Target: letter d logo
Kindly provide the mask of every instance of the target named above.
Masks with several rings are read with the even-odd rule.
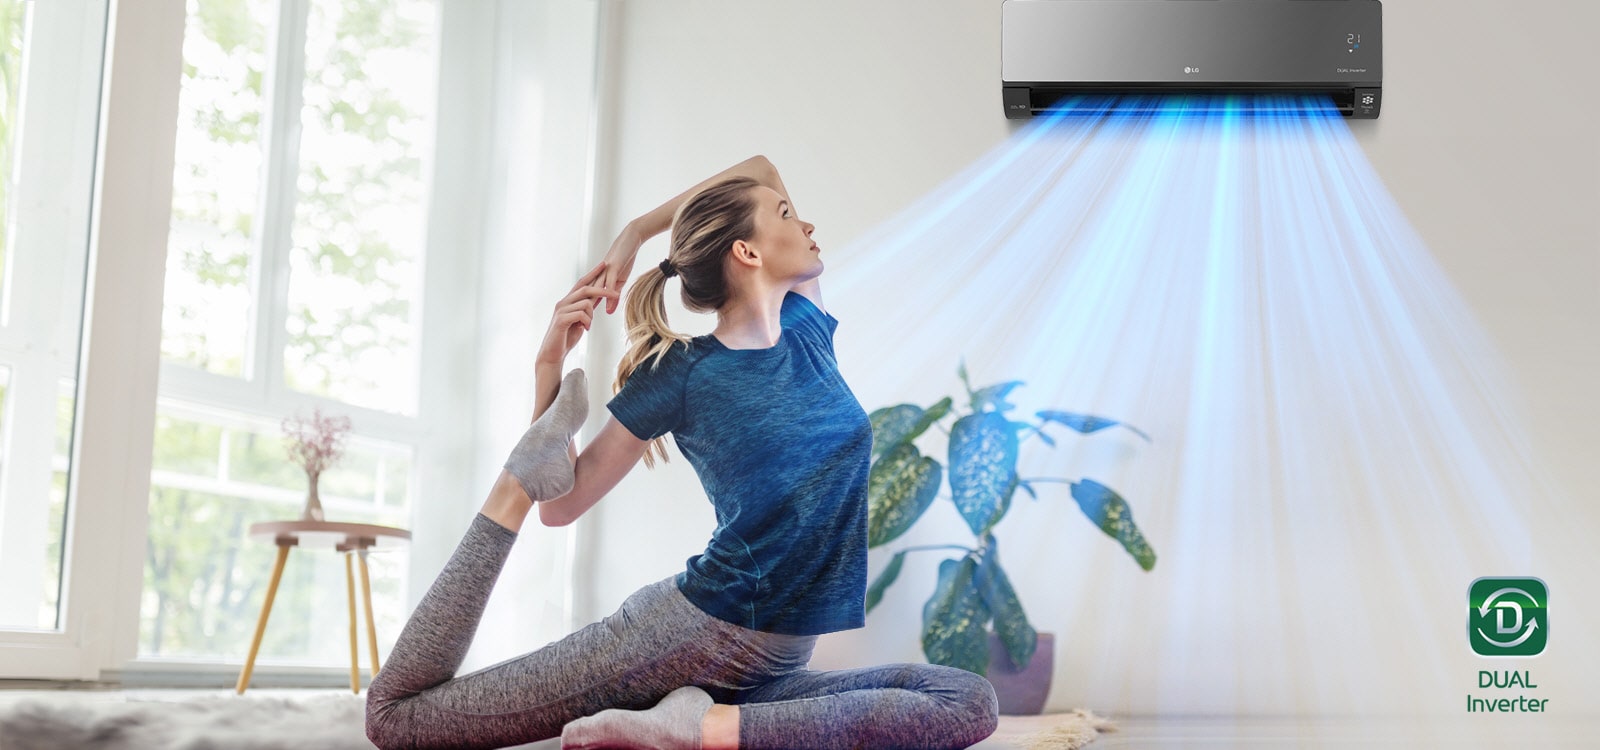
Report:
[[[1536,578],[1485,577],[1474,580],[1469,588],[1468,619],[1469,641],[1474,652],[1483,656],[1505,656],[1524,657],[1537,655],[1544,650],[1548,636],[1548,590],[1543,581]]]

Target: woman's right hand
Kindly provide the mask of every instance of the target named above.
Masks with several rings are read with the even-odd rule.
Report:
[[[549,328],[536,358],[536,363],[560,367],[568,354],[576,345],[584,333],[592,327],[594,312],[603,298],[614,306],[621,293],[599,284],[607,266],[603,260],[593,269],[580,278],[570,292],[557,303]]]
[[[598,284],[617,293],[618,297],[608,302],[607,314],[615,313],[617,302],[625,284],[630,277],[637,254],[645,239],[640,230],[630,223],[619,234],[612,244],[603,260],[606,269]]]

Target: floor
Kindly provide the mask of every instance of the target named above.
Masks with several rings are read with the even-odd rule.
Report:
[[[1117,731],[1103,734],[1088,746],[1097,750],[1113,748],[1138,748],[1152,750],[1291,748],[1341,750],[1348,748],[1537,748],[1541,750],[1600,748],[1600,717],[1564,717],[1549,715],[1463,717],[1428,720],[1308,719],[1273,717],[1113,717]],[[0,708],[14,701],[33,699],[105,701],[150,700],[177,700],[232,695],[232,690],[108,690],[0,689]],[[1003,717],[997,732],[972,750],[1029,750],[1029,738],[1062,722],[1062,715]],[[254,689],[248,695],[297,698],[321,695],[349,695],[343,692],[273,689]],[[523,750],[559,750],[555,740],[522,746]]]
[[[1513,717],[1463,717],[1457,719],[1445,717],[1430,720],[1300,719],[1289,717],[1125,717],[1116,719],[1117,731],[1100,735],[1090,749],[1135,748],[1154,750],[1297,748],[1333,750],[1379,748],[1429,750],[1433,748],[1537,748],[1541,750],[1593,750],[1600,747],[1600,717],[1579,718],[1531,717],[1532,721],[1504,721]],[[1060,718],[1048,716],[1002,718],[1000,729],[976,749],[1028,748],[1025,740]]]

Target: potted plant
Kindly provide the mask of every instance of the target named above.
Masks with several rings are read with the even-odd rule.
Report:
[[[952,415],[953,400],[948,396],[926,409],[908,403],[879,409],[870,415],[874,438],[869,476],[869,548],[879,548],[904,534],[938,498],[947,467],[951,500],[975,537],[975,545],[925,545],[898,550],[865,593],[869,613],[900,574],[907,553],[946,549],[962,551],[961,557],[941,561],[934,593],[923,607],[922,648],[928,662],[965,669],[990,678],[996,685],[1003,713],[1040,713],[1052,668],[1048,656],[1029,668],[1037,648],[1051,646],[1050,634],[1038,634],[1030,624],[1000,561],[994,528],[1007,515],[1018,488],[1037,501],[1039,483],[1070,484],[1071,495],[1090,522],[1121,544],[1143,570],[1152,570],[1157,556],[1133,520],[1130,506],[1115,491],[1090,479],[1022,476],[1018,471],[1019,445],[1034,436],[1053,449],[1055,441],[1045,429],[1056,424],[1084,435],[1121,425],[1149,443],[1149,436],[1134,427],[1097,416],[1054,410],[1037,411],[1036,422],[1013,420],[1008,414],[1016,408],[1006,397],[1024,382],[1014,381],[972,389],[963,360],[957,372],[968,394],[969,413],[957,413],[948,433],[947,465],[921,453],[916,442],[932,427]],[[1025,672],[1024,686],[1009,676]],[[1021,694],[1008,694],[1014,686]]]

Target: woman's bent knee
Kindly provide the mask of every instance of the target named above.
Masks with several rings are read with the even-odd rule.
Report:
[[[997,729],[999,713],[998,702],[993,686],[986,678],[964,670],[952,668],[940,677],[955,709],[961,718],[958,723],[966,734],[962,739],[966,745],[977,744],[991,735]]]
[[[903,664],[903,686],[926,695],[936,700],[937,722],[945,738],[955,747],[965,747],[976,744],[991,735],[998,727],[998,702],[993,686],[986,678],[966,670],[939,665],[921,664]]]
[[[369,691],[365,714],[365,733],[369,740],[380,750],[397,750],[408,746],[402,719],[392,708],[392,702],[385,700],[375,700]]]
[[[395,750],[401,746],[396,742],[392,732],[388,729],[387,722],[369,715],[366,719],[365,726],[366,736],[373,745],[380,750]]]
[[[971,689],[970,704],[974,712],[972,725],[975,733],[969,744],[976,744],[994,733],[998,726],[999,711],[997,697],[991,683],[985,678],[973,675],[976,679]]]

